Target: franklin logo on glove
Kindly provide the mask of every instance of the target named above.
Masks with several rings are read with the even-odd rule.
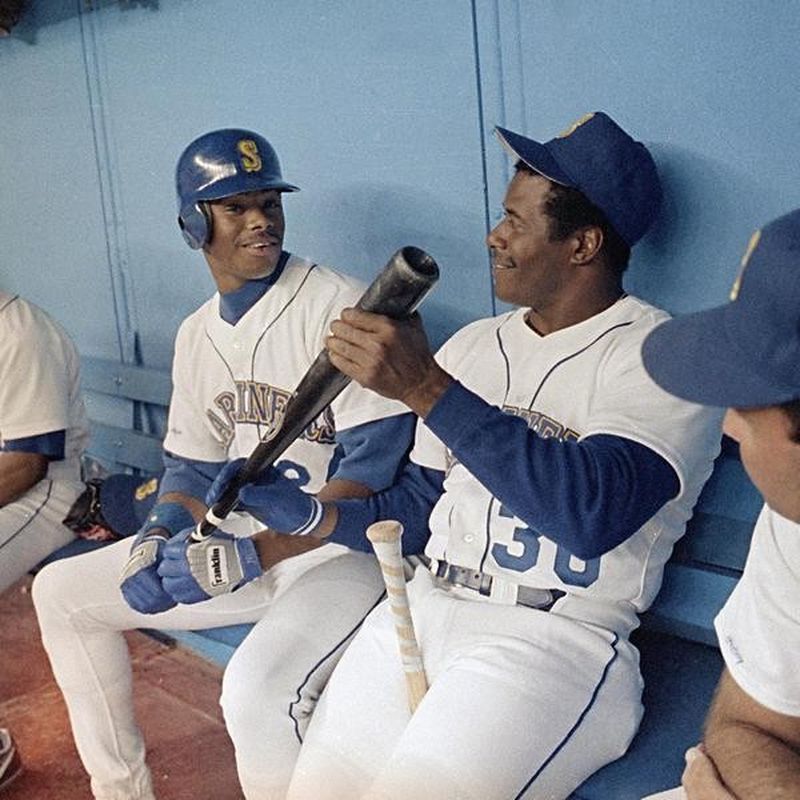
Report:
[[[210,586],[217,587],[227,585],[229,582],[226,555],[224,548],[219,546],[211,546],[208,551],[208,566],[210,578]]]

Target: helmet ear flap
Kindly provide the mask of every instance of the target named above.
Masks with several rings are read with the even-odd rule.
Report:
[[[199,202],[184,208],[178,218],[178,223],[185,241],[193,249],[200,249],[210,241],[212,232],[212,220],[206,203]]]

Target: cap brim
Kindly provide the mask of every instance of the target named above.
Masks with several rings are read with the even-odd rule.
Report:
[[[729,333],[732,328],[729,317],[738,313],[734,303],[725,306],[698,312],[667,321],[652,331],[642,345],[642,355],[645,368],[652,378],[665,390],[681,398],[704,405],[744,408],[772,405],[790,401],[797,392],[780,386],[759,376],[759,366]]]
[[[570,187],[576,187],[575,181],[563,170],[547,148],[540,143],[498,126],[495,130],[495,134],[503,146],[514,158],[522,161],[530,167],[555,183]]]

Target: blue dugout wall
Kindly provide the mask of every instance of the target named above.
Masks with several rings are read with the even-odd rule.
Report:
[[[427,248],[442,265],[443,279],[425,307],[435,343],[467,320],[495,313],[484,236],[499,210],[510,167],[491,133],[494,123],[548,139],[587,111],[604,109],[654,150],[666,188],[665,210],[653,233],[636,249],[627,287],[679,313],[724,301],[752,229],[800,203],[800,170],[797,153],[800,8],[794,0],[706,0],[702,5],[688,0],[357,0],[341,3],[313,0],[28,0],[28,11],[0,49],[0,286],[35,300],[63,323],[86,354],[167,367],[176,325],[214,289],[201,255],[186,248],[176,228],[172,180],[175,160],[187,141],[212,127],[252,126],[270,138],[281,156],[285,176],[304,190],[286,198],[288,248],[368,279],[405,243]]]

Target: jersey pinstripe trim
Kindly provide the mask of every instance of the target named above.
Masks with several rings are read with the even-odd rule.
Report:
[[[54,481],[47,479],[47,490],[45,496],[42,501],[31,516],[16,530],[6,539],[0,543],[0,551],[14,540],[19,535],[24,531],[26,527],[32,523],[46,505],[50,498]]]
[[[593,706],[599,692],[606,680],[609,671],[619,654],[617,647],[619,636],[614,633],[614,638],[610,645],[612,649],[612,655],[606,664],[587,704],[567,734],[544,761],[515,797],[514,800],[521,800],[540,775],[566,745],[577,730]]]
[[[0,312],[6,308],[18,299],[19,295],[8,295],[5,302],[0,305]]]
[[[253,347],[251,355],[251,379],[254,375],[255,371],[255,362],[257,353],[262,341],[268,332],[278,321],[293,303],[303,289],[311,274],[318,265],[314,262],[308,269],[293,294],[260,334]]]
[[[618,329],[624,328],[632,325],[634,321],[630,320],[613,326],[600,333],[595,339],[577,351],[563,358],[554,364],[547,372],[542,379],[533,396],[527,410],[532,410],[535,402],[539,394],[547,381],[557,368],[574,358],[584,353],[601,340],[607,335]]]
[[[303,700],[303,690],[312,678],[317,670],[338,652],[342,650],[363,624],[367,617],[386,597],[386,592],[382,591],[376,600],[361,617],[346,635],[316,662],[307,673],[297,688],[295,693],[296,699],[291,702],[287,710],[293,725],[296,737],[299,743],[304,743],[299,728],[300,721],[295,714],[295,708]]]

